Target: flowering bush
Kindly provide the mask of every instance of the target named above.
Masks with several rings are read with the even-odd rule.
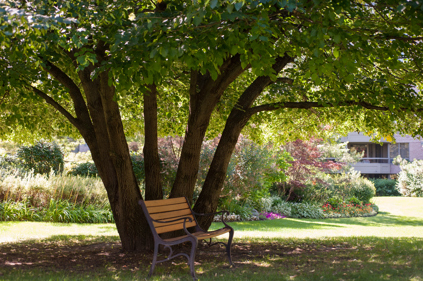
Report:
[[[268,212],[262,212],[259,217],[262,219],[272,220],[275,219],[281,219],[287,217],[278,213]]]
[[[405,196],[418,197],[423,197],[423,160],[416,160],[416,159],[412,162],[399,158],[395,160],[400,163],[401,170],[398,176],[398,187],[401,194]]]
[[[294,204],[289,202],[283,201],[282,201],[273,206],[271,210],[274,212],[286,215],[287,216],[291,216],[291,205]]]
[[[377,213],[376,212],[372,206],[372,204],[355,204],[347,203],[343,203],[338,205],[338,207],[334,207],[328,203],[327,203],[322,206],[322,210],[325,218],[346,217],[358,217],[375,215]]]

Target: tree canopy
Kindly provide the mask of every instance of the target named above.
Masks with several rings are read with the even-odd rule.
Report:
[[[141,131],[145,133],[146,175],[146,199],[158,199],[162,197],[156,135],[185,135],[177,176],[170,197],[186,196],[191,200],[197,173],[201,144],[206,137],[222,135],[200,196],[195,205],[195,211],[210,212],[215,210],[231,155],[241,131],[256,139],[292,140],[325,131],[322,127],[340,131],[355,130],[376,133],[376,137],[391,135],[395,132],[421,134],[421,118],[423,103],[421,96],[423,8],[421,1],[392,0],[386,1],[252,0],[136,1],[11,1],[0,2],[0,137],[19,139],[55,134],[82,135],[92,151],[92,155],[107,190],[124,249],[142,249],[147,243],[146,224],[139,220],[140,208],[135,205],[141,197],[131,166],[125,135]],[[212,221],[206,219],[199,223],[207,228]]]

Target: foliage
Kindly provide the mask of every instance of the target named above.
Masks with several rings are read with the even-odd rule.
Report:
[[[170,193],[172,187],[175,180],[176,175],[182,147],[183,143],[183,137],[171,137],[169,136],[164,138],[159,138],[158,142],[160,162],[161,164],[161,175],[163,190],[165,197]],[[205,167],[201,165],[201,167]]]
[[[369,203],[370,199],[376,194],[376,190],[373,184],[370,180],[363,178],[359,172],[352,170],[349,173],[335,174],[328,178],[328,183],[329,193],[331,197],[336,195],[346,201],[349,197],[354,196],[364,203]]]
[[[7,155],[1,156],[0,154],[0,168],[3,169],[7,169],[18,168],[19,166],[19,162],[17,158],[16,160],[16,156],[12,155]]]
[[[58,145],[54,143],[49,143],[41,140],[30,146],[21,146],[18,150],[16,156],[23,168],[27,171],[34,170],[34,173],[39,174],[49,174],[52,169],[56,173],[62,172],[64,167],[64,155],[61,149]]]
[[[327,201],[329,205],[330,204],[333,208],[338,208],[339,205],[343,203],[343,202],[342,198],[338,197],[339,196],[335,196],[331,198],[330,197]]]
[[[307,218],[320,219],[324,217],[321,207],[315,204],[305,203],[292,203],[291,208],[291,216],[297,218]]]
[[[98,178],[91,178],[76,176],[69,176],[62,174],[54,174],[52,171],[49,175],[43,174],[35,174],[31,172],[20,174],[18,170],[3,170],[0,170],[0,200],[2,201],[0,205],[0,220],[7,221],[15,220],[38,221],[64,222],[87,223],[98,223],[113,222],[113,218],[103,184]]]
[[[359,199],[354,196],[353,196],[349,198],[345,201],[353,205],[361,205],[363,202],[359,200]],[[333,206],[332,203],[331,205]]]
[[[0,202],[0,221],[41,221],[54,222],[77,223],[105,223],[114,222],[112,213],[110,209],[104,208],[94,205],[89,205],[83,206],[72,203],[67,200],[59,200],[51,199],[49,205],[46,207],[35,207],[30,204],[30,201],[19,201],[19,202],[7,200],[7,201]]]
[[[84,163],[79,163],[73,166],[68,173],[69,174],[74,176],[93,177],[98,177],[98,172],[97,168],[93,162],[86,162]],[[144,165],[143,157],[135,154],[131,156],[132,166],[133,164],[133,170],[138,182],[142,184],[145,178]]]
[[[144,159],[142,156],[136,154],[132,154],[134,155],[131,155],[131,160],[133,168],[134,173],[138,183],[142,185],[145,179]]]
[[[222,192],[222,196],[226,196],[230,198],[238,197],[240,201],[244,201],[257,210],[262,210],[260,199],[269,195],[269,189],[275,181],[280,181],[285,179],[284,171],[288,165],[287,163],[291,158],[287,153],[276,150],[271,144],[259,145],[241,136],[239,139],[231,158],[227,172],[226,179]],[[206,155],[210,155],[211,147],[205,149]],[[200,179],[200,183],[205,180]],[[209,146],[211,143],[206,142]],[[213,143],[217,143],[216,139]]]
[[[323,135],[320,124],[330,124],[333,128],[357,128],[367,132],[371,127],[383,136],[396,131],[421,135],[422,93],[416,90],[421,83],[421,43],[423,18],[419,1],[394,0],[383,4],[358,1],[263,1],[171,1],[158,5],[151,1],[90,1],[9,1],[0,2],[0,137],[20,139],[58,134],[75,136],[80,133],[92,148],[99,148],[95,156],[97,165],[111,165],[110,174],[118,183],[104,179],[110,194],[127,194],[140,199],[139,189],[130,169],[130,160],[126,148],[125,133],[130,134],[143,129],[143,115],[138,113],[148,86],[157,86],[160,95],[159,104],[152,114],[158,116],[162,135],[186,134],[173,191],[193,199],[202,140],[222,134],[224,155],[212,162],[222,170],[210,168],[214,182],[207,180],[201,190],[219,195],[224,185],[224,175],[235,140],[243,129],[246,134],[262,140],[271,135],[280,140],[295,139],[315,133]],[[134,229],[128,226],[140,221],[141,213],[123,217],[120,234]],[[110,200],[120,210],[136,210],[135,200]],[[218,196],[203,196],[199,195],[200,206],[215,206]],[[134,242],[140,237],[126,237],[123,242],[124,248],[144,244]],[[146,236],[145,230],[139,230],[134,236]],[[268,136],[259,137],[263,131]]]
[[[368,180],[372,181],[376,189],[376,196],[401,196],[401,194],[397,188],[397,181],[392,179],[370,179]]]
[[[319,175],[319,174],[324,172],[328,173],[334,170],[339,170],[344,165],[330,161],[324,161],[322,151],[319,150],[319,145],[323,140],[312,139],[308,141],[297,140],[288,144],[283,147],[284,150],[290,153],[294,160],[288,162],[292,165],[285,170],[288,178],[286,182],[287,187],[284,187],[284,192],[286,193],[287,199],[292,201],[296,200],[295,196],[297,191],[305,188],[309,184],[315,185],[316,184],[323,184],[325,183]]]
[[[341,142],[333,140],[337,136],[335,135],[325,140],[318,145],[319,150],[322,154],[322,158],[333,160],[334,162],[343,164],[338,167],[341,172],[347,172],[351,169],[351,164],[359,162],[362,157],[362,155],[358,153],[347,148],[349,142]]]
[[[405,196],[418,197],[423,197],[423,160],[417,160],[415,159],[411,162],[399,158],[398,161],[400,164],[401,170],[398,176],[398,188],[400,193]]]
[[[108,204],[108,199],[103,184],[99,178],[89,178],[76,176],[69,176],[62,174],[55,175],[53,172],[49,175],[35,174],[31,172],[20,174],[19,171],[7,170],[0,170],[0,199],[5,201],[10,200],[15,202],[26,201],[30,202],[31,206],[47,208],[51,199],[58,201],[67,200],[75,204],[86,205],[94,205],[103,206]]]
[[[363,204],[365,205],[359,204],[349,204],[344,202],[335,207],[328,203],[323,205],[322,208],[324,215],[325,218],[348,217],[352,217],[367,216],[374,215],[377,213],[372,206],[372,204]]]
[[[90,162],[86,162],[84,163],[80,163],[73,167],[69,172],[70,175],[76,176],[93,177],[97,177],[98,175],[98,171],[94,163]]]
[[[371,198],[375,196],[376,192],[375,188],[372,182],[365,178],[358,178],[358,179],[355,184],[357,184],[355,186],[352,190],[352,195],[354,196],[364,203],[369,203]]]
[[[261,213],[260,214],[260,218],[263,219],[271,220],[276,219],[281,219],[286,217],[278,213],[268,212],[263,212]]]
[[[285,179],[284,171],[288,165],[287,162],[290,158],[289,154],[277,150],[270,144],[264,145],[260,145],[241,136],[238,141],[227,170],[226,180],[222,192],[222,196],[232,200],[236,197],[241,201],[248,204],[257,210],[261,210],[260,203],[260,198],[264,197],[269,195],[269,189],[275,181],[281,181]],[[159,139],[159,153],[161,160],[161,171],[164,193],[169,194],[172,185],[175,179],[181,150],[183,141],[182,137],[167,137]],[[214,153],[219,142],[219,137],[215,139],[203,142],[201,153],[199,172],[197,178],[194,201],[200,192],[206,178]]]

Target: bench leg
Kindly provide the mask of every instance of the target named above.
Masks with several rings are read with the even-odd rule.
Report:
[[[188,261],[190,267],[190,271],[191,275],[193,278],[193,280],[197,280],[196,274],[195,273],[194,264],[195,258],[195,254],[197,246],[197,240],[193,240],[195,239],[191,240],[192,246],[189,260]]]
[[[230,265],[235,266],[232,261],[231,256],[231,246],[234,234],[234,230],[232,229],[229,233],[229,239],[227,244],[226,245],[226,250],[228,257],[228,258]]]
[[[154,254],[152,264],[149,272],[148,277],[152,277],[150,276],[152,275],[156,264],[158,252],[158,248],[159,244],[157,243],[155,243],[154,250]]]

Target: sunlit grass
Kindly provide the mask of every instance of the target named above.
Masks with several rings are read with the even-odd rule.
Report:
[[[340,237],[359,236],[394,237],[423,237],[423,198],[387,197],[378,197],[373,200],[380,207],[378,216],[368,217],[341,218],[335,219],[305,219],[287,218],[278,220],[245,222],[237,222],[231,223],[237,234],[237,238],[287,238],[291,237],[306,238]],[[213,227],[217,228],[222,225],[216,223]]]
[[[392,237],[423,237],[423,198],[385,197],[378,197],[373,200],[380,207],[380,212],[377,216],[333,219],[304,219],[288,218],[276,220],[245,222],[233,222],[229,224],[235,228],[235,238],[245,240],[268,238],[314,238],[359,236]],[[26,240],[31,239],[42,239],[60,235],[114,236],[118,235],[114,224],[74,224],[27,222],[0,222],[0,243]],[[222,227],[219,223],[214,223],[212,228]]]
[[[36,240],[47,239],[56,236],[64,235],[75,236],[118,236],[116,228],[114,224],[77,224],[55,223],[33,222],[0,222],[0,243],[21,241],[28,240]]]

